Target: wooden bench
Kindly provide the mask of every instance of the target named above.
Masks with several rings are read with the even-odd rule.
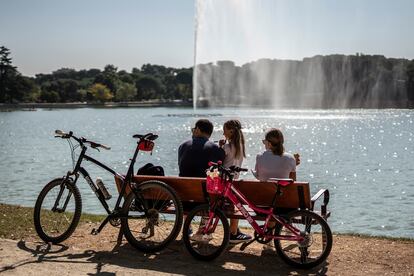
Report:
[[[330,216],[330,212],[326,209],[329,202],[329,191],[326,189],[320,189],[312,198],[310,192],[309,183],[305,182],[296,182],[285,187],[280,187],[282,194],[277,197],[275,207],[278,214],[283,214],[296,209],[306,209],[311,210],[319,214],[326,219]],[[161,181],[171,186],[176,192],[182,202],[189,202],[202,204],[207,202],[209,197],[205,190],[205,178],[178,177],[174,176],[158,176],[136,175],[133,182],[139,183],[150,180],[156,180]],[[265,207],[269,207],[276,192],[276,186],[272,183],[253,180],[238,180],[233,183],[246,197],[251,202],[258,206]],[[226,214],[229,218],[235,218],[244,219],[244,217],[238,212],[227,211]],[[323,200],[320,206],[320,210],[314,210],[316,201],[323,195]],[[249,208],[248,211],[257,219],[262,219]],[[185,213],[191,210],[186,209]]]

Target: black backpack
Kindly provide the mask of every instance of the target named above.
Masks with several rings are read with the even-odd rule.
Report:
[[[149,175],[160,176],[164,176],[164,169],[160,166],[155,166],[151,163],[148,163],[142,167],[138,169],[137,174],[140,175]],[[155,200],[147,199],[146,202],[148,208],[153,208],[158,209],[162,207],[167,208],[169,207],[171,203],[164,200],[156,200],[156,202],[153,201]],[[137,209],[141,212],[143,210]]]
[[[142,167],[138,169],[137,174],[138,175],[149,175],[160,176],[164,176],[164,169],[160,166],[154,166],[152,163],[148,163]]]

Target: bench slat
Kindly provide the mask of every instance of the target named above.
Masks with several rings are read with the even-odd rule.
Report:
[[[171,186],[177,193],[182,202],[186,202],[205,203],[205,195],[203,191],[202,183],[206,180],[202,178],[178,177],[174,176],[158,176],[136,175],[133,180],[138,183],[150,180],[159,180]],[[275,207],[280,208],[311,208],[311,198],[310,194],[309,183],[305,182],[296,182],[285,187],[281,187],[282,195],[277,197]],[[254,205],[270,206],[276,191],[275,185],[271,183],[252,180],[240,180],[233,183]]]

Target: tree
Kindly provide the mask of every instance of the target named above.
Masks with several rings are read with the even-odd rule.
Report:
[[[40,96],[40,88],[37,86],[32,78],[26,77],[19,74],[15,76],[14,81],[13,81],[11,86],[11,90],[14,91],[13,96],[13,98],[17,100],[17,101],[30,102],[37,102]]]
[[[116,96],[117,97],[115,97],[117,101],[128,101],[133,100],[136,95],[136,88],[133,84],[127,83],[122,83],[117,91]]]
[[[103,84],[108,88],[109,88],[112,93],[115,94],[117,90],[118,86],[119,80],[117,73],[117,67],[113,66],[115,65],[106,65],[103,72],[95,77],[94,83],[99,83]]]
[[[159,98],[159,92],[162,92],[162,88],[163,88],[159,80],[151,76],[144,76],[136,82],[137,94],[138,101],[139,100],[145,100]]]
[[[12,60],[10,56],[10,50],[4,46],[0,46],[0,102],[10,101],[9,102],[13,101],[12,88],[12,83],[14,78],[18,73],[15,66],[12,65]]]
[[[124,70],[122,70],[117,73],[119,81],[118,84],[119,86],[122,85],[122,81],[124,83],[128,83],[133,84],[134,82],[134,81],[133,77],[129,73]],[[118,92],[119,88],[117,91]]]
[[[42,90],[40,94],[40,100],[43,102],[53,103],[61,101],[60,100],[59,93],[55,92],[57,91]]]
[[[102,84],[98,83],[94,84],[89,88],[89,90],[90,94],[94,97],[92,98],[97,101],[102,103],[111,100],[113,97],[113,95],[109,89],[109,88]]]
[[[189,70],[183,70],[176,75],[176,80],[178,89],[177,89],[180,96],[183,100],[187,100],[192,98],[192,72]]]

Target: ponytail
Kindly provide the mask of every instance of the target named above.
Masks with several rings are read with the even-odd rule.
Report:
[[[241,124],[239,120],[229,120],[224,123],[224,127],[228,129],[233,130],[233,135],[231,139],[230,145],[235,147],[235,157],[238,158],[242,157],[246,157],[245,152],[245,141],[243,133],[241,129],[242,128]]]

